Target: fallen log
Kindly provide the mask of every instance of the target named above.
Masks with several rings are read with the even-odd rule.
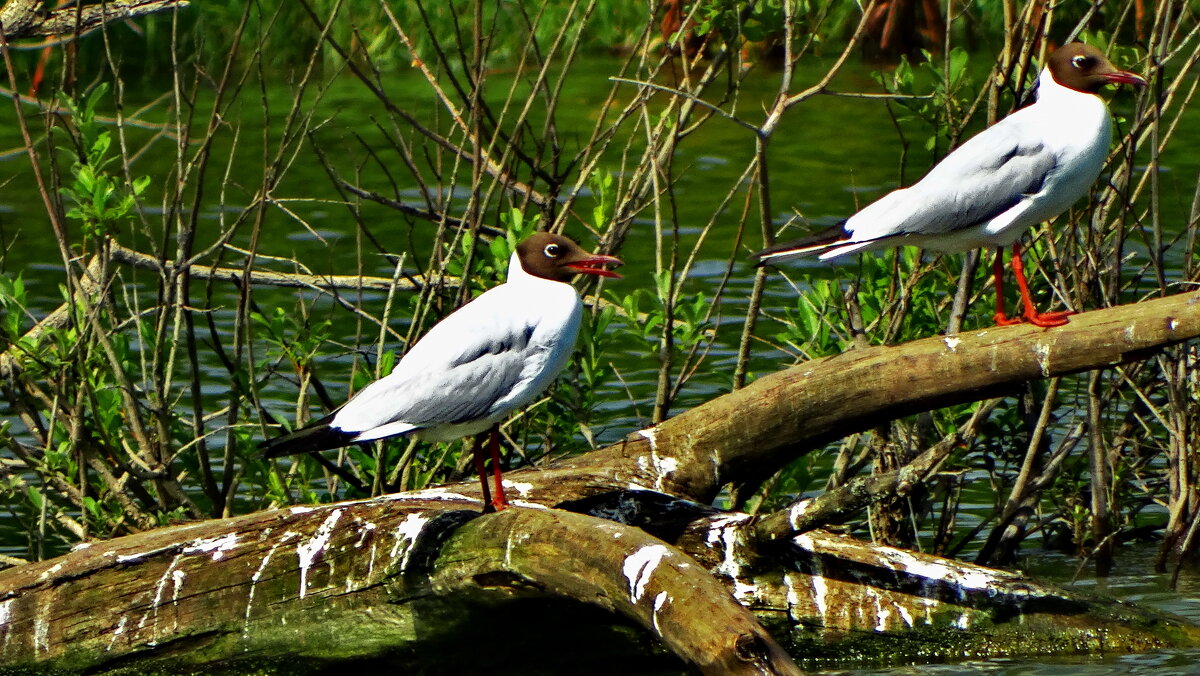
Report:
[[[1196,643],[1196,630],[1175,619],[1126,605],[1053,590],[1014,574],[864,543],[818,531],[795,537],[770,552],[743,552],[752,516],[724,513],[659,494],[628,492],[591,504],[596,512],[637,520],[673,514],[687,524],[670,543],[624,523],[556,510],[517,508],[481,517],[478,502],[449,493],[426,493],[287,509],[160,529],[92,545],[53,560],[0,571],[0,658],[5,668],[91,673],[130,667],[171,671],[204,667],[246,672],[286,664],[290,673],[310,673],[350,659],[380,667],[477,670],[489,667],[496,641],[517,645],[527,669],[546,654],[568,654],[624,627],[637,627],[702,674],[798,673],[779,642],[810,664],[845,660],[848,644],[864,655],[936,659],[973,656],[1134,650]],[[653,648],[606,637],[603,646],[643,660],[654,657]],[[460,646],[450,658],[429,645]],[[560,645],[564,626],[578,646]],[[585,604],[608,612],[579,616]],[[746,608],[751,609],[779,640],[766,633]],[[510,613],[527,623],[513,632]]]
[[[479,518],[475,482],[436,491],[262,513],[168,528],[98,543],[56,559],[0,571],[0,656],[6,665],[92,672],[131,665],[171,668],[217,664],[240,668],[286,659],[289,669],[317,669],[339,659],[416,662],[431,655],[418,648],[454,638],[536,603],[539,641],[579,624],[580,605],[600,609],[581,621],[598,636],[628,636],[634,626],[696,670],[731,674],[741,667],[788,674],[794,669],[777,644],[810,661],[844,657],[892,637],[891,654],[925,659],[1077,651],[1112,651],[1197,643],[1196,630],[1185,622],[1123,604],[1062,592],[1019,576],[807,530],[800,508],[761,519],[704,506],[723,483],[779,465],[801,451],[892,417],[950,403],[989,397],[1025,381],[1126,362],[1200,335],[1200,293],[1082,314],[1051,332],[1021,325],[856,351],[784,370],[586,456],[509,473],[506,484],[519,509]],[[891,479],[831,504],[825,514],[861,507],[887,488]],[[617,644],[643,657],[658,654],[636,639]],[[773,631],[768,635],[733,600],[737,599]],[[913,481],[911,468],[896,473],[895,487]],[[486,659],[485,650],[455,655],[456,660]],[[581,514],[535,509],[556,506]]]
[[[670,651],[705,674],[798,674],[790,658],[718,581],[686,555],[637,528],[568,512],[518,508],[480,517],[478,502],[444,494],[438,497],[392,497],[309,508],[301,507],[162,529],[88,546],[55,560],[25,565],[0,573],[0,654],[6,667],[35,665],[60,671],[93,671],[131,663],[157,669],[220,665],[251,668],[284,655],[303,658],[314,670],[335,660],[401,656],[411,666],[410,644],[458,633],[472,606],[499,605],[527,598],[567,598],[615,612],[657,636]]]

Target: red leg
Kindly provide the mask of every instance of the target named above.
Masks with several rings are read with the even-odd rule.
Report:
[[[1013,243],[1011,264],[1020,292],[1024,309],[1023,319],[1034,325],[1045,328],[1060,326],[1068,323],[1067,317],[1075,313],[1072,311],[1060,311],[1044,313],[1038,313],[1033,303],[1024,272],[1020,243]]]
[[[994,316],[994,321],[997,326],[1004,326],[1019,323],[1021,319],[1008,319],[1004,307],[1004,287],[1003,278],[1004,274],[1003,263],[1003,248],[997,247],[993,265],[994,287],[996,298],[996,312]]]
[[[495,485],[495,498],[491,503],[497,512],[505,509],[508,505],[503,487],[501,475],[499,451],[499,430],[498,425],[494,425],[490,431],[489,449],[491,457],[494,483]]]
[[[489,489],[486,470],[484,462],[483,445],[487,432],[476,435],[473,445],[472,451],[476,470],[481,482],[483,501],[484,505],[483,512],[488,513],[494,510]]]

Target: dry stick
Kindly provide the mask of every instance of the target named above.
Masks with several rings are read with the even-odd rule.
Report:
[[[406,215],[437,223],[442,223],[452,228],[459,229],[469,227],[465,221],[440,212],[417,208],[403,202],[386,197],[372,191],[366,190],[337,177],[330,166],[331,177],[340,185],[354,195],[388,207]],[[493,237],[503,235],[503,231],[497,227],[483,225],[478,231]]]
[[[64,303],[36,323],[17,340],[13,341],[0,355],[0,381],[9,381],[24,370],[23,359],[37,357],[26,353],[25,344],[36,346],[48,332],[66,327],[72,320],[72,308],[76,301],[73,298],[71,303]],[[93,296],[101,292],[98,274],[102,264],[101,258],[93,257],[85,268],[85,272],[81,277],[77,293]]]
[[[482,90],[484,79],[482,69],[477,67],[472,93],[461,95],[471,116],[471,128],[463,119],[463,114],[438,83],[438,78],[417,55],[417,50],[388,7],[384,4],[384,9],[396,33],[413,57],[413,62],[421,71],[428,85],[437,96],[442,106],[466,138],[477,146],[475,164],[479,163],[479,157],[493,157],[496,144],[503,144],[503,151],[498,159],[488,161],[504,168],[512,155],[518,154],[536,176],[541,173],[539,167],[518,151],[517,144],[508,142],[500,128],[500,124],[518,86],[519,79],[515,79],[509,91],[499,120],[493,119],[485,100],[477,94]],[[481,214],[484,210],[478,204],[490,204],[495,191],[505,183],[507,179],[494,176],[484,197],[478,199],[477,192],[482,183],[482,174],[474,170],[471,186],[472,201],[468,205],[468,215],[463,221],[468,227],[475,226],[474,232],[489,230],[499,234],[499,230],[482,225],[481,218],[469,216],[472,203]],[[485,114],[494,125],[494,131],[485,149],[480,141],[483,135],[483,118]],[[530,96],[525,99],[525,107],[516,123],[518,127],[529,111],[536,97]],[[477,59],[481,58],[482,38],[477,25],[475,48]],[[516,72],[522,72],[525,56],[524,51]],[[538,82],[544,78],[548,64],[544,64]],[[553,110],[547,110],[548,117],[553,117]],[[446,70],[452,70],[450,64],[446,63]]]
[[[771,245],[774,241],[771,213],[769,179],[767,171],[766,145],[787,109],[819,93],[823,92],[856,47],[866,28],[868,18],[876,3],[872,0],[863,10],[862,18],[836,61],[816,84],[793,96],[786,94],[791,88],[794,64],[790,53],[792,37],[791,3],[784,3],[785,13],[785,67],[777,97],[766,119],[756,130],[755,161],[757,165],[756,174],[760,207],[759,212],[765,247]],[[756,272],[737,352],[736,364],[733,379],[733,389],[739,389],[745,385],[749,361],[749,353],[765,287],[766,268],[758,268]]]
[[[652,204],[654,215],[654,231],[656,251],[654,273],[656,295],[662,305],[664,319],[661,325],[657,357],[659,362],[651,422],[657,424],[666,418],[673,352],[673,322],[674,302],[671,288],[663,289],[659,281],[666,275],[669,283],[674,282],[675,258],[677,251],[677,241],[678,223],[672,230],[677,234],[670,251],[671,261],[668,268],[664,268],[663,253],[663,217],[660,199],[653,199]],[[664,191],[660,184],[660,177],[667,173],[660,168],[660,159],[670,165],[670,156],[661,158],[651,151],[647,155],[650,162],[648,173],[653,195],[661,195]],[[657,135],[646,105],[642,110],[641,122],[647,137],[647,149],[653,149],[662,138],[661,128]],[[668,127],[667,133],[674,138],[674,129]],[[664,120],[669,116],[663,115]]]
[[[239,285],[250,284],[333,292],[335,299],[353,311],[362,312],[335,294],[339,290],[354,291],[419,291],[429,286],[428,277],[416,274],[405,274],[403,278],[357,275],[321,275],[309,273],[288,273],[258,269],[246,272],[246,268],[210,267],[194,267],[190,273],[194,279],[226,281]],[[164,261],[154,256],[122,246],[114,242],[110,250],[111,260],[138,268],[160,271],[171,269],[175,263],[170,260]],[[47,329],[64,327],[69,319],[65,304],[50,314],[23,336],[37,340]],[[20,368],[14,361],[18,347],[14,345],[6,352],[0,353],[0,379]],[[607,300],[593,296],[584,296],[583,301],[586,305],[602,308],[612,307],[619,316],[626,317],[626,313],[622,307]],[[458,277],[444,276],[442,282],[454,289],[462,283]],[[650,316],[646,313],[639,313],[634,319],[642,323]],[[99,265],[99,260],[94,260],[92,265]],[[363,315],[379,323],[378,319]],[[710,337],[713,332],[709,331],[704,334]],[[259,255],[258,260],[269,258]],[[396,336],[404,343],[403,337]]]
[[[616,101],[618,87],[614,84],[602,106],[590,138],[584,146],[568,163],[579,168],[576,183],[569,188],[558,214],[548,229],[554,231],[561,231],[576,201],[585,188],[588,179],[597,169],[620,128],[625,122],[639,113],[651,96],[650,89],[643,89],[620,109],[615,119],[606,127],[604,123],[607,114]],[[605,234],[606,248],[609,252],[618,250],[629,221],[641,207],[627,206],[641,200],[646,189],[644,184],[636,189],[643,192],[627,197],[610,216],[610,222]],[[642,163],[630,179],[630,186],[638,186],[641,179],[640,169]],[[622,66],[620,72],[624,73],[640,50],[634,50],[629,58]],[[639,44],[644,44],[649,37],[650,25],[648,21]],[[663,56],[650,75],[655,76],[661,69],[667,58]],[[625,172],[619,172],[618,194],[624,194],[620,188],[625,180]],[[724,57],[722,52],[713,62],[718,62]]]
[[[1043,443],[1057,396],[1061,378],[1055,377],[1050,380],[1035,427],[1032,431],[1022,464],[998,519],[989,536],[976,557],[976,563],[983,563],[990,560],[1006,529],[1026,500],[1032,493],[1030,484],[1036,460],[1043,447]]]
[[[0,461],[0,476],[18,490],[23,493],[38,489],[30,485],[26,479],[29,475],[30,468],[15,458],[11,459],[5,458]],[[53,518],[56,523],[67,531],[78,540],[83,541],[88,537],[88,530],[82,523],[60,510],[56,509]],[[51,497],[56,494],[48,494],[43,492],[43,508],[48,510]],[[82,496],[79,495],[79,504],[73,506],[71,512],[80,512],[84,511]],[[21,560],[11,557],[0,562],[9,565],[18,565]],[[0,439],[9,444],[18,443],[10,438],[0,434]]]
[[[422,124],[411,114],[398,107],[384,91],[381,84],[377,84],[359,67],[355,58],[338,42],[330,36],[326,36],[325,43],[337,52],[353,73],[376,97],[388,111],[404,120],[412,128],[461,160],[472,162],[478,160],[484,163],[479,167],[482,171],[502,181],[506,189],[519,195],[541,206],[545,206],[548,201],[546,197],[528,185],[514,178],[499,164],[488,157],[475,157],[472,152],[456,144]],[[315,22],[319,19],[306,4],[301,4]],[[479,145],[478,139],[471,138],[475,145]]]
[[[195,267],[191,273],[194,278],[202,280],[219,280],[237,282],[243,279],[250,283],[277,287],[307,289],[322,291],[351,290],[367,290],[386,291],[394,287],[406,291],[416,291],[426,286],[426,279],[419,275],[406,275],[405,279],[394,280],[387,277],[356,275],[325,275],[306,273],[288,273],[259,269],[216,267]],[[114,261],[138,268],[169,272],[175,265],[174,261],[161,259],[114,243],[111,253]],[[461,281],[457,278],[447,278],[451,284],[457,286]],[[259,260],[265,257],[256,255]]]
[[[682,133],[679,129],[691,118],[695,105],[695,100],[715,81],[721,70],[731,57],[728,49],[722,49],[712,60],[691,90],[691,97],[681,100],[672,99],[668,106],[673,107],[678,104],[678,112],[673,116],[664,111],[660,114],[660,120],[653,133],[654,144],[645,148],[642,154],[643,158],[632,171],[629,190],[623,199],[616,203],[609,232],[609,247],[616,247],[622,242],[634,216],[644,208],[646,201],[656,199],[658,195],[655,181],[646,176],[657,167],[668,164],[668,160],[675,152]],[[635,113],[642,114],[649,97],[645,95],[638,99],[639,103]],[[583,186],[582,176],[576,190]],[[599,163],[600,157],[598,152],[594,160]],[[667,62],[665,57],[659,64]]]
[[[1108,297],[1115,299],[1119,292],[1134,288],[1134,284],[1156,263],[1149,259],[1135,275],[1120,275],[1120,265],[1112,266],[1112,276],[1123,284],[1113,282],[1108,285],[1109,291]],[[1121,227],[1112,227],[1109,223],[1099,227],[1103,231],[1116,231],[1119,245],[1124,226],[1126,211],[1123,207],[1141,195],[1147,183],[1147,176],[1144,171],[1142,176],[1130,193],[1121,203],[1122,208],[1111,219]],[[1178,124],[1187,111],[1187,107],[1200,87],[1200,83],[1191,77],[1192,85],[1178,102],[1178,111],[1158,145],[1160,152],[1173,135]],[[1098,217],[1097,222],[1101,222],[1111,214],[1117,206],[1118,188],[1106,192],[1107,200],[1103,202],[1100,210],[1103,218]],[[1127,183],[1132,166],[1132,153],[1124,153],[1124,162],[1119,172],[1121,177],[1113,183],[1122,184]],[[1167,86],[1165,95],[1161,97],[1164,101],[1173,101],[1179,98],[1176,93],[1184,78],[1179,78]],[[1127,138],[1143,138],[1137,130],[1144,127],[1149,119],[1147,114],[1138,117],[1138,121],[1130,132]],[[1187,68],[1193,67],[1200,52],[1200,46],[1192,52]],[[1189,38],[1195,38],[1199,31],[1193,31]],[[1123,152],[1125,146],[1123,145],[1117,152]],[[1192,257],[1185,257],[1185,261],[1190,261]],[[1192,251],[1190,246],[1184,250]]]
[[[80,489],[69,482],[60,472],[50,471],[45,468],[41,452],[37,449],[29,447],[12,438],[8,431],[3,431],[0,436],[23,466],[21,471],[31,471],[40,476],[43,481],[54,487],[56,494],[64,496],[80,513],[85,513],[84,495]],[[8,472],[6,467],[6,478],[16,477],[20,478],[20,474]],[[80,533],[87,532],[81,528]],[[40,492],[44,498],[46,493]],[[23,477],[20,482],[25,483]]]
[[[546,90],[550,71],[556,57],[561,53],[566,35],[571,32],[568,28],[575,21],[585,25],[598,5],[597,0],[590,0],[579,18],[575,17],[580,1],[574,0],[568,7],[562,26],[556,28],[553,41],[544,55],[538,51],[538,42],[533,36],[546,8],[539,8],[538,18],[528,26],[531,37],[517,67],[517,72],[524,72],[527,55],[532,52],[541,65],[530,86],[533,93],[524,98],[524,104],[511,124],[514,130],[529,129],[528,119],[537,99],[536,92]],[[494,124],[496,128],[486,153],[494,154],[496,144],[502,144],[503,150],[499,163],[505,164],[515,155],[536,176],[546,182],[552,195],[557,195],[561,187],[560,178],[549,174],[538,161],[545,153],[545,144],[530,132],[537,149],[536,157],[528,155],[502,131],[500,123],[506,116],[514,98],[518,96],[518,83],[515,78],[506,95],[504,106]],[[557,167],[559,150],[552,137],[552,122],[555,118],[560,93],[571,71],[583,32],[576,31],[568,53],[557,69],[555,93],[544,101],[545,125],[549,133],[540,138],[550,138],[554,146],[549,163]],[[555,203],[552,199],[543,209],[547,214],[552,212]],[[499,183],[494,180],[488,195],[489,201]],[[522,11],[522,17],[528,18]]]
[[[739,216],[734,245],[731,249],[725,271],[716,287],[712,292],[713,302],[709,304],[701,323],[706,325],[711,323],[720,324],[719,319],[713,323],[713,318],[720,310],[722,298],[734,271],[741,263],[739,253],[740,244],[745,232],[748,211],[744,209]],[[715,343],[716,329],[710,329],[707,333],[708,340],[703,342],[704,351],[697,359],[696,354],[702,342],[694,342],[680,364],[680,375],[676,380],[669,398],[674,400],[691,377],[700,367]],[[748,165],[713,212],[708,222],[703,228],[684,268],[685,271],[691,269],[700,252],[700,247],[710,231],[714,228],[728,205],[753,172],[753,165]],[[677,297],[682,283],[675,288]]]
[[[395,299],[396,286],[394,283],[387,293],[381,318],[381,323],[376,342],[376,361],[374,379],[377,380],[384,376],[382,369],[386,352],[387,332],[387,319],[391,314]],[[371,495],[376,496],[386,492],[390,479],[381,469],[384,465],[384,443],[374,443],[376,470],[372,477]],[[405,257],[401,255],[395,263],[392,282],[398,282],[401,275]],[[413,447],[412,440],[410,440],[409,449]],[[392,473],[398,472],[400,468],[395,468]]]
[[[1105,451],[1106,443],[1104,436],[1102,409],[1099,399],[1099,392],[1103,373],[1098,370],[1089,374],[1087,392],[1087,411],[1089,428],[1088,443],[1090,473],[1091,513],[1091,527],[1094,539],[1100,541],[1095,550],[1097,574],[1106,576],[1112,565],[1113,553],[1111,536],[1113,532],[1113,526],[1110,500],[1112,496],[1113,469],[1108,461],[1108,455]]]
[[[265,204],[278,204],[272,195],[297,155],[303,138],[310,136],[312,115],[327,89],[319,87],[308,114],[302,114],[305,95],[317,71],[320,59],[320,50],[313,50],[297,85],[280,134],[280,141],[270,162],[265,157],[270,138],[267,123],[262,127],[264,155],[262,183],[251,207],[254,211],[248,250],[243,261],[241,279],[231,277],[240,286],[234,327],[235,363],[240,363],[243,347],[253,355],[253,343],[249,336],[249,315],[253,305],[250,282],[266,217]],[[225,447],[223,490],[225,512],[233,498],[237,475],[232,472],[236,465],[242,472],[240,464],[234,462],[233,453],[237,446],[233,432],[235,428],[231,423]],[[251,359],[247,365],[250,370],[247,395],[260,412],[264,411],[259,396]],[[330,10],[328,20],[320,28],[318,43],[330,33],[341,4],[340,0]],[[265,34],[255,45],[251,62],[261,66],[264,59]],[[218,239],[213,246],[224,248],[242,221],[240,217],[238,222],[229,228],[225,238]],[[231,390],[230,422],[236,421],[237,387]],[[316,461],[331,473],[340,475],[339,468],[330,468],[328,458],[316,456]],[[249,7],[243,15],[236,42],[240,43],[249,15]],[[316,377],[308,379],[306,374],[306,384],[313,383],[320,394],[325,394]],[[264,90],[261,96],[264,115],[268,112],[268,98]],[[298,396],[303,400],[308,390],[304,387]],[[311,233],[313,228],[297,218]],[[269,471],[279,472],[273,462]],[[334,293],[336,300],[342,302],[341,297]],[[231,53],[229,65],[234,61]],[[276,25],[273,17],[270,26]],[[269,417],[262,414],[260,420]]]
[[[190,209],[188,218],[175,218],[183,196],[184,176],[195,170],[197,179],[191,201],[193,205],[202,204],[204,195],[204,181],[216,131],[221,123],[221,111],[233,79],[233,59],[231,55],[216,80],[214,98],[202,141],[186,172],[182,166],[182,145],[177,156],[178,180],[171,209],[164,221],[162,255],[168,255],[166,239],[174,227],[175,259],[180,264],[162,274],[159,289],[160,302],[163,309],[154,327],[155,345],[161,348],[153,351],[150,368],[150,385],[146,393],[156,426],[157,445],[148,452],[169,471],[174,461],[164,446],[170,438],[170,404],[179,349],[183,349],[192,371],[191,390],[194,399],[193,422],[204,478],[211,477],[199,398],[199,356],[196,348],[194,318],[191,313],[191,280],[189,276],[201,209]],[[186,507],[190,514],[198,515],[199,511],[172,476],[158,482],[158,488]],[[248,10],[233,37],[234,52],[239,45],[247,20]],[[214,483],[207,487],[213,500],[220,500]]]
[[[1109,161],[1123,153],[1127,153],[1130,146],[1141,146],[1148,142],[1151,124],[1154,119],[1161,116],[1159,109],[1164,111],[1177,104],[1180,109],[1158,146],[1160,151],[1173,135],[1197,89],[1197,82],[1195,78],[1180,77],[1164,85],[1161,91],[1153,91],[1152,87],[1139,94],[1139,100],[1153,101],[1154,105],[1146,106],[1135,119],[1131,128],[1110,156]],[[1148,172],[1143,172],[1125,201],[1119,205],[1110,200],[1105,203],[1102,213],[1106,218],[1114,208],[1128,204],[1140,197],[1150,180]],[[1188,72],[1200,62],[1200,40],[1180,67],[1182,72]],[[1122,169],[1121,180],[1113,182],[1119,186],[1124,184],[1130,179],[1131,159]],[[1200,23],[1185,37],[1187,42],[1200,37]],[[1157,65],[1155,72],[1160,74],[1167,63],[1163,62]],[[1187,92],[1181,95],[1181,88]],[[1190,88],[1184,85],[1190,82]]]

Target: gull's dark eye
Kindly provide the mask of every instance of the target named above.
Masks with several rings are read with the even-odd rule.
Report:
[[[544,248],[544,252],[546,256],[550,258],[554,258],[558,257],[561,253],[561,247],[557,244],[551,243]]]
[[[1087,56],[1081,55],[1077,55],[1072,58],[1071,62],[1073,66],[1078,69],[1083,69],[1089,65],[1090,65],[1090,60]]]

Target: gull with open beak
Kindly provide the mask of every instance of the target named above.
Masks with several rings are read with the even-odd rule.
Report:
[[[428,441],[451,441],[475,434],[474,455],[484,494],[485,509],[502,509],[507,505],[500,476],[498,424],[511,413],[529,404],[554,381],[572,352],[582,317],[582,304],[570,280],[578,274],[620,277],[606,267],[622,264],[616,257],[588,253],[569,238],[545,232],[535,234],[520,243],[510,259],[507,281],[477,297],[439,322],[405,354],[390,374],[368,385],[338,410],[308,426],[259,444],[266,457],[312,452],[410,434]],[[489,495],[482,445],[488,438],[495,484],[495,497]]]

